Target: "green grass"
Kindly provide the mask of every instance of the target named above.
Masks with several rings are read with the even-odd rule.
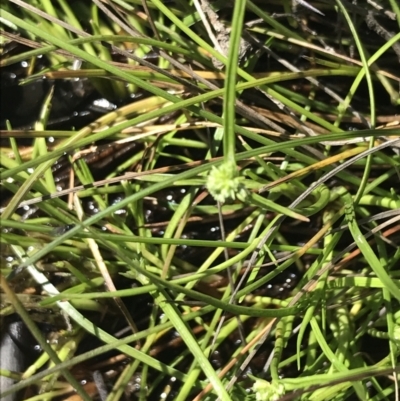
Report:
[[[2,56],[0,67],[10,70],[28,62],[19,85],[30,85],[45,78],[55,83],[88,81],[99,98],[104,97],[118,106],[85,126],[59,130],[50,127],[57,90],[52,88],[44,98],[31,130],[22,129],[15,120],[7,121],[2,133],[0,178],[6,199],[1,208],[1,320],[18,313],[42,349],[36,360],[23,372],[10,372],[0,366],[0,375],[13,377],[16,384],[2,391],[2,396],[22,391],[24,399],[70,399],[75,389],[83,400],[100,399],[101,385],[93,379],[92,371],[99,371],[107,384],[105,400],[179,400],[398,400],[400,304],[399,235],[400,186],[399,127],[399,8],[393,0],[380,10],[371,3],[360,4],[309,2],[319,13],[298,4],[294,14],[291,2],[215,1],[210,10],[203,1],[124,0],[77,2],[9,1],[0,4]],[[51,168],[59,159],[72,166],[75,181],[59,192],[59,174]],[[126,154],[97,169],[91,155],[103,158],[110,144],[114,154],[130,147]],[[17,52],[9,51],[12,42],[24,40],[27,47]],[[37,312],[44,315],[52,334],[44,331]],[[120,357],[119,362],[110,363],[109,352]],[[78,70],[71,69],[75,59],[83,63]],[[96,214],[88,211],[89,204],[95,204]],[[215,44],[228,51],[221,55]]]

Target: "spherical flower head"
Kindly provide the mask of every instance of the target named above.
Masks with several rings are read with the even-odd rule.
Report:
[[[253,385],[253,390],[256,394],[256,401],[276,401],[280,399],[285,393],[284,385],[280,383],[269,382],[265,380],[260,379],[256,379]]]
[[[218,167],[213,166],[207,178],[207,189],[216,201],[223,203],[229,200],[233,200],[238,199],[242,201],[246,200],[248,193],[243,183],[243,177],[240,177],[235,163],[230,162],[226,162]]]

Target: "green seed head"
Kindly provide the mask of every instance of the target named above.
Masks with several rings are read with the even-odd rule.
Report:
[[[207,179],[207,189],[216,201],[223,203],[229,200],[233,200],[238,199],[242,201],[246,200],[248,193],[243,183],[243,177],[240,177],[235,163],[226,162],[218,167],[212,167]]]
[[[285,393],[285,389],[283,384],[274,382],[271,383],[267,381],[260,379],[256,379],[253,385],[253,390],[256,394],[256,401],[276,401],[280,399]]]

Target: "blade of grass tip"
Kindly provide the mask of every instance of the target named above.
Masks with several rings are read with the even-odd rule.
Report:
[[[311,329],[313,330],[318,343],[325,355],[329,362],[340,372],[349,372],[349,370],[336,356],[331,349],[329,345],[326,341],[325,337],[320,328],[317,320],[314,316],[310,322]],[[351,383],[360,400],[367,400],[366,391],[361,381],[355,381]],[[318,382],[313,383],[318,385]],[[331,373],[326,376],[329,377]]]
[[[3,218],[8,219],[6,218],[10,217],[27,192],[34,186],[43,173],[44,170],[46,189],[51,193],[56,193],[56,187],[51,169],[50,168],[42,169],[38,169],[24,182],[6,208],[3,214]],[[53,97],[54,85],[50,90],[48,96],[46,97],[41,110],[39,121],[35,125],[35,129],[44,130],[50,113],[52,95]],[[35,144],[38,148],[40,155],[47,155],[47,146],[45,138],[36,138]],[[16,161],[18,162],[18,159],[16,155]],[[17,151],[15,154],[20,155]],[[21,162],[17,163],[20,165]]]
[[[307,222],[311,221],[309,219],[301,214],[294,211],[290,209],[280,205],[255,193],[248,194],[251,201],[251,206],[256,205],[270,211],[274,211],[274,212],[302,221]]]
[[[56,35],[61,39],[66,40],[70,39],[68,30],[67,30],[62,26],[59,24],[53,22],[53,21],[49,21],[49,26],[51,27],[49,33],[52,34]],[[46,1],[46,0],[41,2],[44,10],[47,14],[59,20],[56,9],[53,5],[51,1]],[[40,24],[38,15],[36,14],[32,14],[33,16],[37,16],[38,20],[37,19],[38,24]],[[25,8],[23,12],[29,15],[29,13]],[[22,2],[15,1],[16,4],[20,3]],[[18,5],[22,6],[21,4]]]
[[[371,67],[376,74],[378,78],[389,93],[393,103],[393,100],[398,98],[398,93],[394,93],[391,88],[389,90],[390,83],[386,83],[387,77],[386,77],[375,69],[374,63],[389,50],[392,46],[400,41],[400,32],[386,42],[368,59],[367,64],[370,68]],[[339,105],[338,109],[344,113],[346,109],[360,82],[366,73],[366,69],[362,68],[358,73],[355,79],[343,104]]]
[[[198,190],[197,188],[191,188],[181,201],[179,205],[176,209],[167,226],[164,233],[163,238],[172,238],[175,233],[175,238],[179,238],[184,226],[179,226],[182,218],[183,220],[188,210],[189,212],[194,202],[195,195]],[[166,261],[170,260],[173,254],[169,255],[170,251],[176,247],[165,243],[161,245],[160,250],[162,260]],[[163,270],[162,276],[163,278],[167,277],[167,272],[168,264],[166,263]],[[186,225],[187,216],[185,219],[185,223]]]
[[[396,299],[400,301],[400,289],[393,281],[384,268],[375,254],[359,228],[356,219],[353,200],[350,194],[346,192],[343,196],[343,200],[345,207],[345,214],[349,229],[358,247],[370,266],[371,268],[384,285]]]
[[[283,177],[278,179],[259,189],[257,193],[261,193],[274,187],[282,183],[284,183],[294,178],[298,178],[302,176],[311,172],[317,171],[318,169],[322,169],[332,164],[343,161],[345,159],[358,154],[366,150],[365,148],[360,146],[361,147],[355,147],[344,151],[340,153],[322,160],[303,168],[290,173]]]
[[[119,376],[114,385],[112,389],[106,398],[103,397],[102,400],[107,401],[119,401],[123,395],[130,381],[134,375],[135,371],[139,368],[140,364],[139,360],[134,360],[127,365]],[[144,352],[149,352],[148,347],[144,348]],[[142,387],[142,381],[139,386]]]
[[[316,8],[312,6],[312,5],[303,0],[295,0],[295,4],[296,3],[318,14],[322,16],[325,16],[325,14],[320,11]]]
[[[51,103],[54,92],[54,84],[50,90],[43,103],[42,109],[40,114],[39,119],[35,124],[34,129],[37,130],[45,130],[46,128],[51,109]],[[50,167],[44,171],[44,179],[49,193],[53,193],[57,191],[56,185],[54,179],[53,173]],[[37,144],[39,155],[46,155],[48,152],[46,140],[45,138],[37,138],[35,141],[35,147]]]
[[[74,169],[73,173],[76,174],[79,180],[84,187],[87,187],[92,185],[94,181],[92,174],[89,167],[83,157],[78,159],[79,160],[74,160],[74,157],[70,157],[70,162]],[[103,210],[107,208],[107,203],[103,196],[95,192],[93,195],[93,200],[97,203],[100,210]],[[74,192],[75,195],[78,192]]]
[[[20,154],[18,145],[14,136],[10,136],[9,141],[10,139],[10,145],[14,155],[16,161],[18,165],[21,165],[23,162]],[[6,122],[7,131],[12,131],[12,127],[10,122],[8,119]]]
[[[30,190],[34,185],[38,184],[42,185],[41,182],[38,182],[43,173],[47,169],[38,167],[37,169],[32,172],[32,174],[24,173],[22,174],[25,179],[26,176],[26,180],[23,183],[18,189],[11,200],[8,204],[3,211],[2,216],[3,219],[7,219],[11,217],[14,212],[19,206],[25,196]],[[46,193],[47,191],[44,186],[42,186],[40,193]],[[5,160],[5,156],[2,156],[2,164]],[[14,162],[16,161],[10,160],[8,162]],[[21,166],[19,164],[17,168]]]
[[[279,23],[277,19],[274,18],[256,6],[252,1],[248,0],[247,5],[248,10],[254,13],[261,18],[285,37],[289,38],[293,38],[301,41],[305,40],[300,35],[284,26],[283,24]]]

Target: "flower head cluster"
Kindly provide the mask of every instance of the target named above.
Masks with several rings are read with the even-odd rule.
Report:
[[[260,379],[256,379],[253,385],[253,390],[256,394],[256,401],[276,401],[280,399],[285,393],[285,389],[282,383],[273,382],[271,383],[265,380]]]
[[[207,189],[216,201],[223,203],[229,200],[233,200],[238,199],[242,201],[245,201],[248,195],[247,189],[245,187],[243,181],[243,177],[240,177],[235,163],[226,162],[218,167],[212,167],[207,179]]]

